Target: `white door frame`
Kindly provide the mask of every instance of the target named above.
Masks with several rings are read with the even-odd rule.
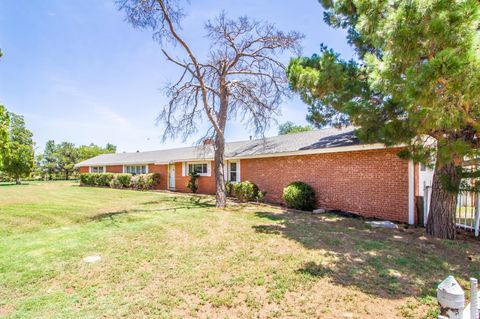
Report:
[[[169,164],[168,169],[168,188],[172,190],[175,189],[175,164]],[[173,169],[173,173],[172,171]]]

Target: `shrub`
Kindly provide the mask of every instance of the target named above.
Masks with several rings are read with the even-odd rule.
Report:
[[[143,174],[140,174],[132,176],[131,181],[131,186],[133,189],[142,190],[146,189],[146,182],[145,175]]]
[[[298,181],[290,184],[283,189],[283,198],[289,207],[296,209],[302,210],[306,210],[310,211],[315,208],[315,192],[313,188],[309,185],[303,182],[298,182]]]
[[[235,184],[229,181],[227,181],[225,185],[226,191],[226,195],[230,197],[236,196],[234,194],[234,192]]]
[[[157,186],[160,181],[160,174],[156,173],[151,173],[149,174],[140,174],[132,176],[130,180],[130,186],[135,189],[140,190],[144,190],[153,189]]]
[[[193,192],[191,193],[196,193],[198,189],[198,178],[201,176],[196,172],[191,172],[190,174],[189,172],[190,179],[186,186]]]
[[[95,179],[95,185],[100,186],[110,186],[110,182],[114,179],[114,174],[112,173],[97,173]]]
[[[243,202],[252,201],[256,201],[258,198],[259,189],[257,185],[249,181],[239,183],[235,184],[234,189],[235,195],[239,201]]]
[[[265,201],[266,192],[264,191],[259,191],[256,199],[257,202],[262,203]]]
[[[159,184],[160,180],[160,174],[157,173],[143,174],[133,176],[130,174],[96,173],[86,173],[80,175],[80,181],[81,185],[96,186],[108,186],[112,188],[124,188],[131,187],[135,189],[144,190],[149,189],[153,189]]]
[[[93,183],[92,174],[89,173],[85,173],[80,175],[80,183],[81,185],[85,185],[90,186],[88,185],[93,185]]]
[[[160,174],[158,173],[150,173],[146,175],[145,183],[148,190],[149,189],[153,189],[159,184],[160,180]]]
[[[110,185],[110,188],[114,188],[118,189],[123,188],[123,186],[121,182],[119,181],[118,176],[114,176],[116,177],[114,178],[110,181],[109,187]]]
[[[115,178],[121,186],[126,188],[130,187],[132,175],[130,174],[125,174],[121,173],[123,174],[117,174],[116,173]]]

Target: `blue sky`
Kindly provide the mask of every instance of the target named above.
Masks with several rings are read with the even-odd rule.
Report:
[[[125,21],[124,13],[117,10],[113,0],[17,0],[13,1],[0,1],[0,45],[5,55],[0,61],[0,102],[11,111],[25,116],[28,128],[34,133],[34,138],[40,152],[47,140],[53,139],[57,142],[69,141],[78,145],[93,143],[103,145],[109,142],[118,146],[118,151],[151,150],[193,144],[200,136],[194,136],[186,141],[176,140],[161,141],[162,126],[156,126],[155,119],[166,100],[161,88],[179,75],[179,70],[166,61],[157,43],[153,41],[149,31],[136,30]],[[208,44],[204,38],[203,23],[223,10],[232,18],[244,15],[274,23],[282,30],[296,30],[306,35],[302,43],[304,56],[318,52],[322,42],[340,52],[344,58],[351,58],[354,54],[345,39],[345,31],[329,28],[323,21],[322,9],[316,0],[277,1],[269,0],[209,0],[193,1],[186,8],[187,17],[182,21],[182,34],[197,54],[202,55],[208,50]],[[281,123],[288,120],[304,125],[307,106],[295,97],[282,105],[282,115],[276,119]],[[242,124],[231,122],[227,128],[228,141],[247,139],[252,133],[247,131]],[[267,132],[267,136],[277,135],[277,125],[272,121],[272,126]]]

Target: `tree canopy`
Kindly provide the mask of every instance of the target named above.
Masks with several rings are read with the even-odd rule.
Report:
[[[9,113],[8,112],[6,108],[2,105],[0,105],[0,171],[3,163],[3,157],[7,150],[9,133],[10,119]]]
[[[313,130],[313,128],[311,125],[307,125],[303,126],[302,125],[298,125],[290,121],[287,121],[287,122],[280,124],[278,129],[279,129],[278,133],[279,135],[283,135],[295,133],[304,132]]]
[[[13,113],[9,113],[8,139],[6,147],[2,157],[2,171],[16,180],[17,183],[20,183],[20,178],[29,175],[33,168],[34,164],[34,148],[33,135],[25,126],[25,122],[22,116],[17,115]]]
[[[324,22],[335,28],[345,28],[348,32],[348,41],[355,49],[358,57],[354,60],[346,61],[331,49],[322,45],[320,54],[292,59],[287,70],[291,87],[298,92],[309,107],[308,119],[316,126],[353,124],[358,127],[357,134],[364,142],[382,142],[388,145],[407,145],[401,155],[427,164],[436,161],[431,207],[427,229],[429,233],[442,237],[455,237],[454,212],[457,197],[453,192],[459,188],[461,177],[461,165],[464,158],[477,156],[479,147],[478,141],[480,110],[480,60],[479,43],[480,2],[473,0],[354,1],[350,0],[321,0],[325,9]]]

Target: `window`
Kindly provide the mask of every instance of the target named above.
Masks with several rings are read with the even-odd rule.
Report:
[[[102,166],[93,166],[91,167],[90,168],[90,172],[93,173],[104,173],[104,167]]]
[[[230,162],[229,165],[229,180],[233,182],[239,181],[238,180],[238,166],[237,162]]]
[[[132,175],[139,174],[146,174],[147,172],[147,166],[145,165],[126,165],[125,168],[124,172],[127,173],[134,174]]]
[[[197,174],[202,175],[207,175],[208,173],[208,167],[207,163],[189,163],[188,166],[188,173],[196,172]]]

